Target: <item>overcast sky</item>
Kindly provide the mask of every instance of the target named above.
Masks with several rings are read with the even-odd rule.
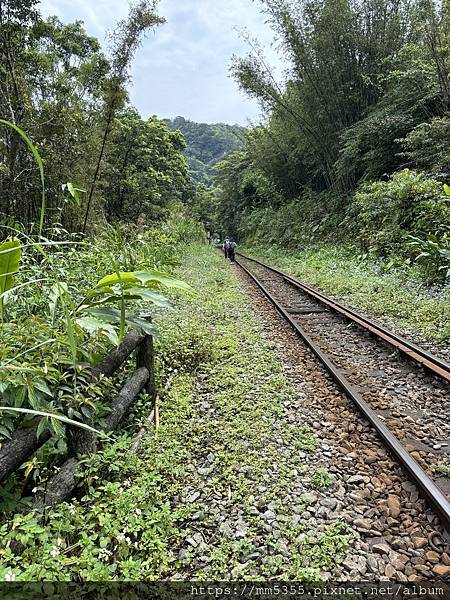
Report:
[[[154,113],[161,118],[180,115],[193,120],[203,122],[222,122],[246,124],[248,119],[257,120],[259,112],[256,102],[243,95],[228,74],[232,54],[243,55],[248,48],[235,29],[245,28],[258,38],[272,61],[276,63],[275,54],[271,46],[272,34],[259,11],[257,3],[250,0],[161,0],[159,14],[168,21],[147,37],[135,57],[132,73],[131,101],[144,118]],[[128,4],[125,0],[41,0],[41,11],[46,16],[55,14],[66,22],[78,19],[83,21],[89,34],[94,35],[104,42],[106,31],[112,29],[116,21],[126,15]]]

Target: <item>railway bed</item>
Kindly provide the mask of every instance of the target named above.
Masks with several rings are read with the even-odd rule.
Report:
[[[450,367],[446,362],[411,342],[393,333],[354,310],[344,306],[307,285],[278,270],[252,258],[239,254],[238,264],[271,302],[282,317],[306,343],[338,385],[352,401],[375,430],[385,446],[400,464],[439,517],[448,540],[450,529],[450,478],[433,472],[434,465],[448,461],[450,454],[450,426],[447,415],[450,386]]]

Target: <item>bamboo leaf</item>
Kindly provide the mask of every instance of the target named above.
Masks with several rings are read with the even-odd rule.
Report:
[[[0,406],[0,411],[6,412],[10,411],[19,413],[28,414],[55,419],[64,423],[90,431],[100,435],[106,436],[106,434],[88,425],[81,422],[75,421],[64,416],[56,413],[51,413],[43,411],[11,407],[4,406]]]
[[[39,228],[39,236],[43,235],[42,234],[44,218],[46,206],[45,189],[45,184],[44,169],[43,162],[38,151],[34,145],[22,129],[21,129],[16,125],[10,122],[0,118],[0,123],[12,128],[19,134],[28,146],[38,166],[40,174],[41,182],[41,206]]]

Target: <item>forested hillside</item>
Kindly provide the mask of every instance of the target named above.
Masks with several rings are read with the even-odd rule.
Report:
[[[134,7],[128,20],[118,24],[107,56],[101,48],[98,40],[87,35],[80,21],[66,25],[54,17],[44,21],[34,0],[2,4],[1,41],[1,76],[0,115],[25,133],[33,143],[45,166],[45,224],[59,223],[71,231],[86,231],[105,221],[113,222],[160,217],[167,213],[168,205],[195,193],[188,174],[188,167],[182,153],[186,145],[181,134],[169,131],[164,122],[154,118],[145,121],[128,104],[127,90],[129,65],[145,31],[163,22],[143,2]],[[0,212],[4,219],[27,226],[40,219],[42,200],[33,154],[12,126],[1,125],[1,149]],[[61,185],[73,183],[62,192]]]
[[[242,146],[246,129],[241,126],[222,123],[209,124],[205,123],[197,123],[179,116],[173,119],[166,119],[165,122],[171,131],[182,131],[187,144],[185,155],[188,161],[193,179],[197,182],[210,183],[211,178],[214,174],[214,165],[225,157],[230,152],[238,149]]]
[[[321,240],[356,246],[353,253],[378,257],[390,257],[391,265],[416,263],[429,281],[444,281],[448,274],[450,252],[449,189],[443,185],[449,182],[450,101],[449,66],[450,32],[448,2],[380,0],[355,0],[288,2],[263,0],[263,9],[279,43],[278,47],[288,73],[285,82],[276,82],[260,51],[251,51],[248,56],[235,59],[231,71],[243,91],[258,100],[266,116],[266,123],[249,130],[243,148],[218,165],[217,184],[220,190],[218,221],[226,225],[225,229],[247,243],[295,249]]]

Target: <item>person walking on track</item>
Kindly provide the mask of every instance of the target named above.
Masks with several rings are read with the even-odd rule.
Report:
[[[230,241],[228,237],[226,238],[225,238],[224,242],[222,245],[222,249],[224,253],[225,259],[228,259],[228,246]]]
[[[233,240],[229,240],[228,247],[228,252],[227,252],[230,262],[233,263],[235,262],[235,253],[237,245],[235,241]]]

